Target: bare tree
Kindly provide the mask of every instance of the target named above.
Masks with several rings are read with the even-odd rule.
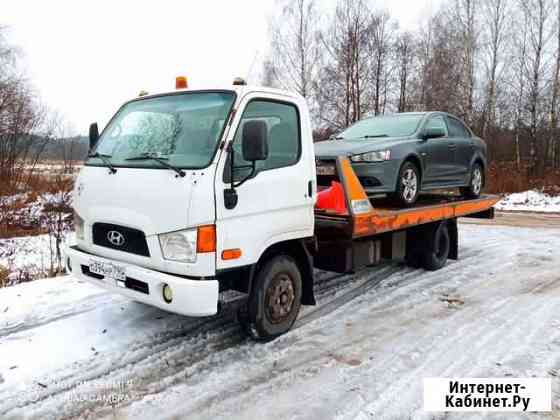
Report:
[[[540,170],[544,170],[544,165],[539,165],[541,150],[539,149],[538,134],[538,129],[542,115],[543,95],[543,87],[544,75],[546,70],[545,55],[547,45],[551,37],[551,32],[548,27],[551,14],[551,4],[549,0],[521,0],[521,8],[528,24],[528,49],[526,59],[526,71],[529,82],[529,86],[527,107],[529,114],[529,138],[531,166],[532,173],[535,173]]]
[[[369,27],[368,41],[369,53],[372,58],[372,64],[373,71],[371,75],[373,87],[373,111],[376,116],[384,112],[384,107],[386,100],[388,88],[387,84],[389,77],[389,56],[393,41],[393,33],[396,28],[392,27],[389,14],[384,11],[373,13]]]
[[[326,54],[325,63],[321,70],[317,93],[321,121],[338,128],[343,128],[358,120],[369,111],[368,91],[367,87],[371,69],[367,43],[370,32],[371,12],[364,0],[340,0],[338,4],[331,24],[321,36],[322,46]]]
[[[483,0],[481,9],[483,20],[484,40],[483,49],[486,81],[483,113],[481,121],[481,134],[485,136],[489,125],[495,125],[496,121],[496,109],[498,86],[497,86],[503,66],[504,48],[507,32],[506,24],[511,23],[509,19],[509,4],[507,0]]]
[[[316,6],[315,0],[288,0],[283,6],[280,16],[273,21],[271,29],[272,44],[271,58],[267,61],[269,82],[276,83],[284,88],[295,91],[307,98],[312,95],[312,86],[317,74],[318,44],[318,25],[319,17]]]
[[[405,32],[398,37],[395,44],[397,67],[398,74],[399,96],[397,108],[398,112],[404,112],[410,109],[408,98],[409,82],[413,68],[413,63],[415,55],[415,47],[413,39],[413,35],[409,32]]]
[[[46,145],[47,137],[37,135],[43,121],[44,111],[36,99],[37,95],[23,76],[17,65],[18,55],[16,49],[6,41],[6,27],[0,27],[0,196],[13,193],[29,173],[28,169],[36,164],[39,155]]]
[[[549,128],[549,137],[547,146],[548,152],[546,156],[552,167],[560,167],[560,141],[558,129],[558,104],[560,93],[560,0],[557,0],[557,7],[556,30],[557,42],[555,64],[552,79],[552,90],[550,103]]]
[[[475,82],[475,53],[477,46],[477,40],[478,36],[475,19],[478,0],[455,0],[450,9],[452,22],[451,24],[458,28],[457,35],[459,43],[460,61],[455,63],[456,66],[460,66],[461,76],[458,81],[461,92],[460,115],[467,121],[472,123],[473,119]]]

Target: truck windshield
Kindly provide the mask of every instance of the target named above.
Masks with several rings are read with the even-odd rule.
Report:
[[[217,148],[217,144],[235,99],[234,92],[193,92],[154,97],[132,101],[124,105],[117,113],[103,132],[93,155],[86,164],[96,166],[106,166],[105,162],[97,156],[109,158],[112,165],[116,167],[139,167],[162,168],[161,164],[152,159],[133,159],[139,156],[157,156],[165,159],[174,167],[187,169],[192,168],[204,168],[210,164]]]
[[[347,140],[354,139],[367,139],[378,138],[382,139],[386,137],[404,137],[409,136],[415,133],[423,116],[422,114],[398,114],[394,115],[374,117],[362,120],[352,125],[337,136],[338,139],[343,139]]]

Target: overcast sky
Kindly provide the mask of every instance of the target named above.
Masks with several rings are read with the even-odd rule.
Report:
[[[151,92],[173,89],[176,75],[187,75],[191,86],[230,83],[234,76],[246,76],[251,68],[254,77],[258,74],[260,61],[266,55],[268,40],[268,23],[274,11],[275,0],[182,0],[178,1],[106,0],[60,0],[52,1],[30,0],[2,0],[0,24],[10,26],[10,39],[22,49],[27,73],[45,103],[62,114],[76,132],[86,133],[90,122],[97,121],[103,126],[122,102],[137,95],[142,89]],[[402,27],[411,28],[427,16],[440,0],[377,0],[376,4],[388,9],[393,17],[398,19]],[[320,0],[318,4],[332,5],[336,0]]]

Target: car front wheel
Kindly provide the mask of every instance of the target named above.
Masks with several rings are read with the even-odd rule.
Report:
[[[406,161],[402,166],[399,172],[399,176],[395,196],[396,200],[402,205],[407,206],[413,205],[416,201],[418,197],[420,189],[420,178],[419,169],[411,162]]]

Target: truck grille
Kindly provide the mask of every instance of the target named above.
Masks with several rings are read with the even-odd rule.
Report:
[[[93,242],[96,245],[143,256],[149,257],[150,255],[148,247],[144,233],[139,230],[122,226],[104,223],[95,223],[92,230]],[[109,240],[113,237],[113,241]]]

